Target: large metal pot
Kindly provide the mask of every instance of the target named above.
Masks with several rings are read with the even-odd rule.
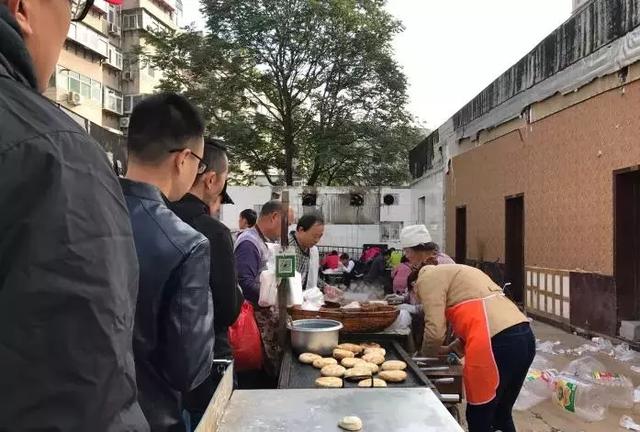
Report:
[[[296,320],[289,324],[289,328],[291,331],[291,344],[294,351],[298,353],[309,352],[321,355],[329,355],[339,342],[339,332],[344,326],[338,321],[326,319],[303,319],[301,320]]]

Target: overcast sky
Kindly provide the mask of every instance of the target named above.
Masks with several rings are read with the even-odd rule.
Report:
[[[571,12],[571,0],[388,0],[388,10],[405,25],[405,31],[396,37],[394,44],[397,59],[408,78],[410,102],[409,109],[416,118],[424,122],[432,129],[440,125],[496,78],[533,48],[547,35],[568,18]],[[201,23],[198,10],[199,2],[195,0],[184,0],[185,22]]]

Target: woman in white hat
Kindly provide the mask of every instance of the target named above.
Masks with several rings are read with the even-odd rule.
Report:
[[[428,263],[437,264],[435,252],[429,245],[432,241],[430,234],[425,225],[414,225],[403,228],[400,235],[400,241],[403,252],[412,267],[417,270]]]
[[[420,263],[422,258],[428,260],[419,272],[415,286],[418,298],[423,304],[425,325],[421,354],[428,356],[450,352],[454,347],[463,345],[466,357],[463,374],[467,403],[467,420],[470,432],[516,431],[511,411],[535,354],[535,339],[527,319],[486,274],[475,268],[459,264],[437,265],[421,251],[420,245],[427,239],[425,226],[409,227],[400,235],[407,257],[414,263]],[[452,324],[455,334],[461,339],[447,347],[442,347],[448,323]]]

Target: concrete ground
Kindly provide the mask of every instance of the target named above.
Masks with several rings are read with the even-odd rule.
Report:
[[[628,430],[619,426],[619,422],[622,415],[629,415],[638,423],[640,423],[640,404],[636,404],[636,412],[629,410],[609,409],[608,417],[601,422],[587,423],[573,414],[566,412],[549,400],[536,406],[527,412],[513,412],[518,432],[614,432]],[[560,348],[576,348],[588,342],[588,340],[534,320],[533,326],[536,338],[542,341],[561,341]],[[618,361],[602,353],[595,353],[595,357],[607,366],[610,372],[620,373],[626,376],[634,382],[634,386],[640,385],[640,375],[631,370],[632,364]],[[578,357],[569,355],[548,355],[558,370],[562,369],[569,362]]]

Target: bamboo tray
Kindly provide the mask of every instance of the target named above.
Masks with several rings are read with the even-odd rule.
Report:
[[[310,311],[302,310],[299,305],[288,307],[288,311],[291,316],[292,320],[321,318],[326,319],[332,319],[341,322],[344,327],[342,331],[348,333],[369,333],[382,331],[391,325],[396,319],[399,313],[399,309],[394,306],[378,306],[373,310],[365,310],[367,309],[345,311],[337,308],[322,308],[318,311]]]

